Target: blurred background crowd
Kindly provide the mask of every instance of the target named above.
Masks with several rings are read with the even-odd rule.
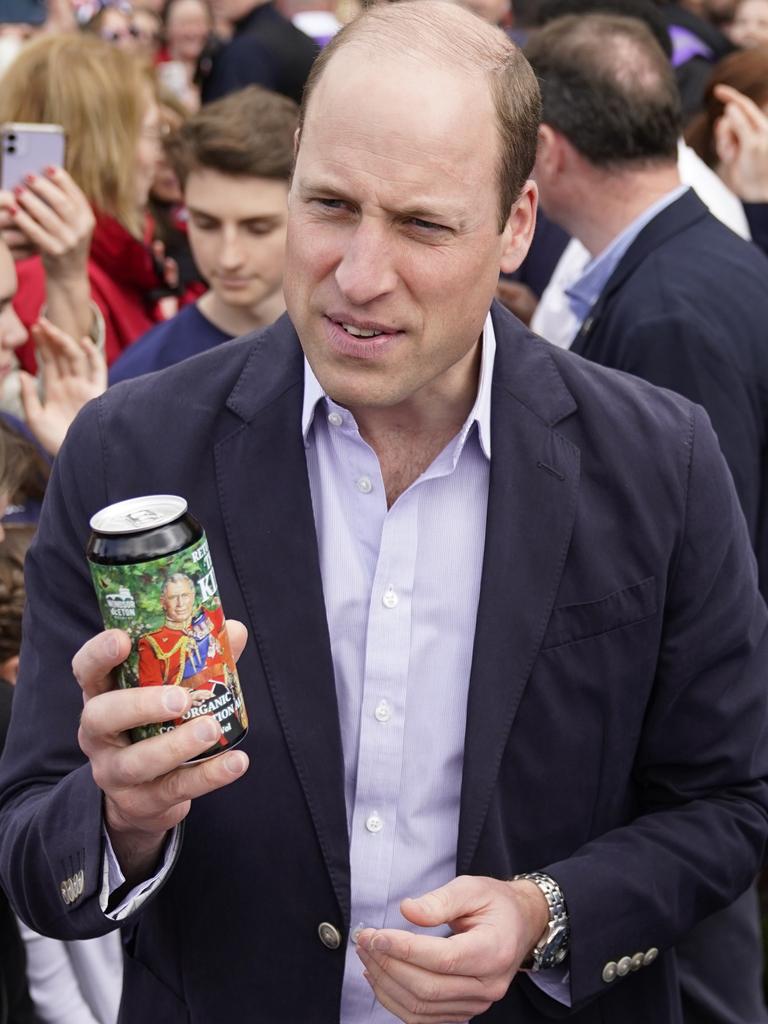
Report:
[[[3,127],[0,193],[0,747],[7,727],[20,645],[24,554],[33,534],[51,465],[71,421],[83,404],[117,382],[170,365],[273,322],[282,312],[283,252],[293,145],[302,90],[316,53],[360,8],[357,0],[0,0],[0,123]],[[639,194],[679,196],[679,181],[692,187],[729,234],[716,237],[706,258],[692,237],[671,271],[672,278],[712,259],[712,287],[729,291],[716,305],[739,353],[765,348],[768,311],[768,208],[768,0],[466,0],[466,5],[529,50],[536,71],[565,83],[562,97],[545,90],[543,150],[537,168],[544,204],[531,254],[518,272],[499,281],[498,298],[546,339],[601,360],[585,346],[595,310],[617,261],[658,208],[637,201]],[[551,57],[594,11],[631,18],[642,24],[674,81],[674,116],[669,124],[679,177],[652,182],[645,172],[657,166],[642,120],[606,98],[603,137],[581,138],[560,107],[580,104],[577,83],[568,94],[569,67]],[[0,894],[0,1022],[112,1023],[116,1020],[121,981],[118,933],[87,943],[59,943],[21,927]],[[758,553],[760,549],[768,377],[765,356],[739,356],[740,398],[759,421],[758,469],[739,464],[746,442],[739,436],[729,459],[730,405],[717,422],[726,376],[717,370],[712,388],[694,354],[662,382],[707,405],[735,477]],[[63,160],[37,163],[34,125],[58,126],[64,142]],[[28,144],[30,162],[15,179],[6,160],[9,144],[14,154]],[[612,357],[602,361],[655,379],[655,370]],[[618,256],[614,243],[629,222],[634,230]],[[612,34],[611,23],[596,22],[590,32]],[[600,270],[600,253],[612,249],[610,267]],[[608,97],[597,74],[595,96]]]

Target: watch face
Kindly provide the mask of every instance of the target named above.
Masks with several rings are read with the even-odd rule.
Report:
[[[542,970],[560,963],[564,960],[568,950],[569,929],[566,923],[553,926],[552,933],[544,946],[536,950],[536,958]]]

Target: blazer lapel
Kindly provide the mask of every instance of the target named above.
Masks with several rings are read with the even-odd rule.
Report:
[[[253,626],[253,634],[293,763],[303,788],[336,895],[347,921],[350,913],[348,841],[343,782],[343,758],[333,670],[301,426],[303,390],[303,356],[288,318],[283,318],[257,341],[227,404],[242,423],[216,446],[215,454],[222,513],[235,568]]]
[[[612,297],[645,259],[669,238],[684,230],[697,221],[709,215],[707,208],[693,190],[689,190],[660,212],[642,229],[619,262],[579,330],[571,346],[571,350],[589,358],[591,337],[606,311]]]
[[[579,450],[552,427],[577,408],[560,375],[545,343],[524,335],[518,323],[494,307],[493,318],[498,343],[492,396],[491,465],[485,549],[469,692],[457,858],[458,873],[469,870],[514,718],[552,610],[572,532],[579,482]]]

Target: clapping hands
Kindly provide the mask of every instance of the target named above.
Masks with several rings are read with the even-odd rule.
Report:
[[[88,337],[76,340],[56,327],[43,317],[30,329],[36,346],[39,375],[37,379],[26,373],[21,375],[21,394],[26,420],[34,435],[49,454],[54,455],[58,452],[69,426],[84,404],[107,389],[107,367],[102,354]],[[38,391],[38,380],[42,391],[42,397]]]

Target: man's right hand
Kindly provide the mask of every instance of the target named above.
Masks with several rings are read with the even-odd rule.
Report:
[[[150,876],[156,869],[167,833],[187,815],[193,798],[223,787],[241,777],[248,768],[248,756],[238,749],[190,766],[184,763],[209,749],[221,735],[221,728],[211,715],[191,720],[162,735],[132,743],[127,731],[137,726],[178,719],[191,707],[190,693],[179,686],[151,686],[117,690],[111,673],[130,653],[130,639],[126,633],[112,629],[97,635],[79,650],[73,660],[73,671],[82,689],[84,706],[78,737],[81,748],[90,761],[95,782],[104,793],[105,825],[126,881],[135,884]],[[243,624],[228,621],[227,628],[235,659],[242,651],[247,637]]]

